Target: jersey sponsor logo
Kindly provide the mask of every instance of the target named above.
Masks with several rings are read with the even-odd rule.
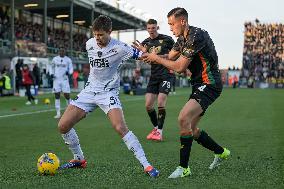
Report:
[[[64,68],[68,66],[65,64],[56,64],[56,67],[63,67]]]
[[[163,42],[163,40],[159,40],[159,43],[162,44]]]
[[[93,50],[94,50],[94,49],[93,45],[92,47],[88,49],[88,51]]]
[[[93,67],[102,68],[106,67],[110,67],[109,64],[109,63],[108,59],[104,58],[100,59],[94,59],[93,57],[89,57],[89,62],[92,68]]]

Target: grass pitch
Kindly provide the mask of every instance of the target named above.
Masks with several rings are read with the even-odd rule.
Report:
[[[171,179],[167,178],[179,163],[179,140],[177,118],[179,111],[187,100],[191,89],[178,89],[177,95],[169,96],[167,107],[167,115],[164,128],[164,141],[160,143],[146,140],[146,136],[152,128],[147,114],[144,107],[144,96],[121,96],[126,120],[129,127],[139,139],[150,162],[159,169],[161,174],[159,178],[153,179],[145,175],[139,163],[111,127],[103,112],[99,110],[92,113],[75,127],[80,138],[81,145],[89,166],[85,169],[72,169],[61,171],[56,176],[38,176],[36,165],[38,157],[45,152],[54,152],[60,159],[64,163],[73,157],[65,145],[57,130],[57,122],[53,117],[55,113],[52,95],[39,96],[39,105],[25,106],[25,98],[13,97],[4,97],[0,99],[0,188],[148,188],[273,188],[284,188],[284,90],[238,89],[225,89],[219,99],[208,109],[199,126],[206,131],[218,142],[231,150],[231,158],[215,170],[209,170],[208,166],[213,161],[213,153],[203,148],[194,141],[192,150],[190,164],[193,175],[182,179]],[[51,105],[44,105],[42,100],[48,96],[51,100]],[[29,113],[40,111],[42,113]]]

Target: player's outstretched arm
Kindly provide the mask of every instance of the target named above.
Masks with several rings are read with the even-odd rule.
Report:
[[[132,47],[139,50],[140,51],[142,51],[144,53],[148,52],[147,51],[146,47],[143,46],[142,43],[140,43],[137,39],[136,41],[132,43]]]
[[[171,60],[177,60],[180,55],[180,52],[179,51],[171,50],[168,55],[168,59]]]
[[[154,53],[146,53],[141,56],[142,60],[149,63],[160,64],[168,68],[169,69],[173,70],[180,73],[185,71],[191,61],[191,60],[183,56],[181,56],[176,60],[174,61],[163,58],[159,56],[153,52]]]

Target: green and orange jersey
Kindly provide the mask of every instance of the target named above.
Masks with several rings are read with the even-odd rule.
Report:
[[[179,37],[177,41],[174,45],[173,50],[180,52],[181,56],[185,57],[191,61],[188,68],[192,74],[191,79],[191,85],[202,84],[221,85],[221,75],[218,66],[218,57],[215,48],[214,44],[207,31],[201,29],[193,26],[189,26],[189,31],[187,36],[185,39],[183,36]]]

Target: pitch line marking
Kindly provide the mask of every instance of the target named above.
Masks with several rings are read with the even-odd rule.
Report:
[[[26,115],[35,114],[48,112],[53,111],[55,111],[54,107],[53,109],[43,110],[28,112],[18,113],[12,114],[0,115],[0,118],[4,118],[18,116]],[[121,100],[122,102],[137,101],[144,100],[144,96],[145,95],[134,98]],[[176,94],[178,95],[174,95],[177,96],[182,95],[180,94]]]

